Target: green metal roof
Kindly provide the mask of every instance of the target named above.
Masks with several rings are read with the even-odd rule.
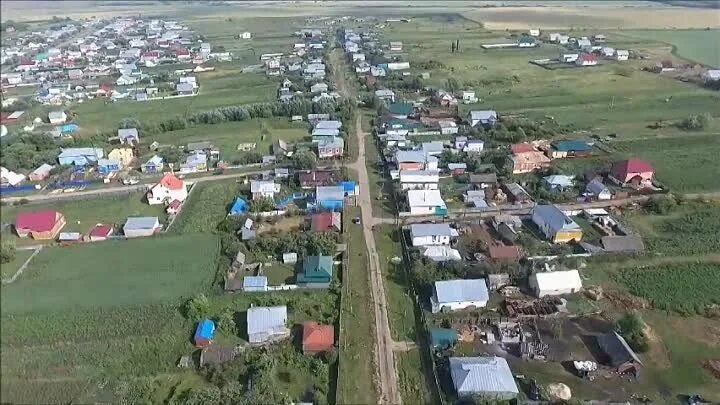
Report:
[[[413,111],[413,104],[409,103],[391,103],[388,108],[390,113],[392,114],[399,115],[408,115],[412,113]]]
[[[552,142],[553,148],[559,151],[567,152],[574,151],[589,151],[593,148],[589,144],[583,141],[577,140],[560,140]]]
[[[297,276],[298,282],[327,282],[331,280],[333,272],[333,261],[331,256],[309,256],[304,259],[301,273]]]
[[[448,346],[454,344],[457,340],[457,333],[454,329],[440,328],[432,328],[430,332],[431,343],[433,347],[444,346]]]

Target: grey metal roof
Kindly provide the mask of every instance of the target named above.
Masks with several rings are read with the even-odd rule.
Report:
[[[563,175],[551,175],[543,178],[546,183],[550,185],[567,186],[573,186],[573,176]]]
[[[533,216],[537,215],[554,231],[575,229],[579,229],[581,227],[577,224],[554,205],[537,205],[533,210]]]
[[[614,331],[606,334],[597,336],[597,342],[600,347],[607,355],[612,366],[616,367],[624,363],[632,361],[642,364],[639,358],[629,346],[623,337]]]
[[[287,321],[287,306],[274,306],[272,307],[252,307],[247,310],[247,331],[249,335],[261,333],[271,333],[279,328],[284,328]]]
[[[344,200],[345,195],[344,190],[342,186],[317,186],[316,189],[316,200],[320,201],[337,200]]]
[[[609,189],[600,180],[596,179],[595,179],[588,183],[588,184],[586,188],[588,192],[592,193],[594,195],[598,195],[602,192]]]
[[[125,129],[118,129],[118,137],[121,139],[133,138],[137,138],[139,137],[137,128],[127,128]]]
[[[153,229],[159,224],[158,217],[129,217],[126,221],[123,227],[124,231],[125,230]]]
[[[439,281],[435,282],[435,295],[439,304],[443,303],[469,301],[487,301],[489,298],[488,290],[484,279],[475,279],[469,280],[457,279],[455,280]]]
[[[266,276],[245,276],[243,279],[243,289],[252,288],[263,288],[267,287],[268,283]]]
[[[435,153],[442,152],[444,148],[443,142],[438,141],[434,141],[432,142],[426,142],[422,144],[422,151],[427,154],[428,153]]]
[[[518,394],[519,392],[512,373],[506,360],[501,357],[451,357],[449,360],[451,375],[456,391],[461,394],[468,393],[477,393]]]
[[[471,111],[470,114],[471,119],[474,120],[487,121],[492,119],[495,120],[497,119],[497,115],[496,111],[492,110],[481,110],[477,111]]]
[[[426,161],[425,153],[421,151],[398,151],[396,154],[396,158],[397,162],[408,162],[421,163],[425,163]]]
[[[316,122],[315,129],[339,129],[342,127],[342,123],[339,121],[335,120],[331,120],[325,121],[326,120],[322,121]]]
[[[452,231],[454,230],[446,223],[439,224],[411,224],[411,234],[413,237],[436,236],[434,235],[445,236],[452,236],[457,233]]]
[[[601,238],[601,243],[605,251],[610,252],[640,252],[645,250],[645,248],[641,238],[635,235],[626,235],[624,236],[606,236]]]

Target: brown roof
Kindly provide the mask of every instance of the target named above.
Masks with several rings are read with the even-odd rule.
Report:
[[[339,231],[341,227],[340,222],[340,212],[323,212],[312,215],[311,220],[311,230],[313,231],[320,232],[337,230]]]
[[[306,171],[298,173],[299,182],[303,185],[333,185],[337,183],[337,172],[330,170],[316,170],[314,171]]]
[[[491,259],[498,260],[518,260],[522,255],[520,248],[516,246],[490,246],[488,249],[488,254]]]
[[[303,351],[308,352],[317,352],[329,350],[334,346],[334,329],[332,325],[322,325],[312,321],[307,321],[303,323],[303,335],[302,339]]]

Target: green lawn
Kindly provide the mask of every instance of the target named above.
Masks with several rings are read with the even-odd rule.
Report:
[[[156,141],[163,145],[176,145],[183,146],[190,142],[209,141],[221,151],[221,159],[231,161],[244,153],[237,150],[238,144],[252,142],[257,144],[254,151],[263,155],[270,154],[273,141],[282,140],[291,143],[310,138],[309,127],[304,124],[292,123],[286,118],[269,118],[265,119],[254,119],[246,121],[229,122],[213,125],[198,125],[182,130],[172,131],[149,136],[148,142]]]
[[[343,276],[343,299],[341,311],[340,338],[338,345],[340,349],[338,387],[338,403],[345,404],[373,404],[377,402],[376,389],[374,382],[373,351],[375,339],[373,329],[373,312],[369,287],[368,260],[362,228],[358,226],[353,225],[349,219],[360,215],[360,208],[351,208],[344,211],[344,229],[348,230],[348,246],[349,264],[348,272]]]
[[[426,380],[419,351],[420,349],[413,349],[406,352],[396,353],[400,390],[403,403],[410,404],[428,404],[432,403],[432,396],[429,387],[432,383]]]
[[[14,259],[4,264],[0,265],[2,276],[2,278],[6,278],[10,277],[16,273],[19,269],[32,254],[35,250],[17,250]]]
[[[720,35],[720,30],[638,30],[636,31],[622,31],[626,35],[647,40],[671,44],[675,49],[676,54],[691,61],[705,64],[716,68],[720,67],[720,42],[717,40]]]
[[[144,193],[129,193],[100,198],[70,200],[48,203],[13,206],[3,205],[0,210],[4,222],[13,222],[18,213],[52,209],[59,211],[65,216],[67,224],[62,230],[66,232],[80,232],[84,235],[98,223],[115,224],[116,230],[120,230],[126,219],[131,216],[157,216],[162,224],[166,224],[167,216],[161,205],[150,206],[144,199]],[[39,242],[29,239],[21,239],[16,239],[23,244],[35,244]]]
[[[163,302],[200,290],[209,285],[214,276],[219,248],[217,238],[206,235],[185,235],[180,237],[156,237],[59,247],[47,248],[37,255],[25,272],[14,284],[3,286],[2,303],[4,314],[57,311],[84,308]]]
[[[263,267],[263,273],[268,279],[268,284],[274,286],[284,284],[295,284],[295,270],[294,266],[280,263],[273,263],[271,266]]]
[[[402,250],[400,238],[396,226],[384,225],[375,229],[375,241],[378,248],[384,278],[383,282],[385,288],[389,321],[393,339],[400,341],[417,341],[417,335],[413,299],[409,292],[409,288],[405,273],[404,262],[397,264],[390,262],[393,257],[402,258]]]

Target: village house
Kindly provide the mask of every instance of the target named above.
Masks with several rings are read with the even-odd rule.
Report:
[[[326,352],[332,349],[334,345],[334,327],[331,325],[323,325],[313,321],[305,321],[302,325],[302,349],[304,354],[316,354]]]
[[[97,224],[89,231],[87,239],[91,242],[95,242],[107,240],[111,236],[114,231],[113,225],[101,224]]]
[[[104,151],[100,148],[63,148],[58,156],[58,161],[60,165],[86,166],[92,162],[95,162],[104,157]]]
[[[486,306],[489,299],[489,293],[484,279],[474,279],[470,280],[454,279],[456,280],[436,281],[434,284],[433,294],[430,300],[432,313],[461,310],[468,308],[482,308]]]
[[[155,155],[146,162],[141,165],[141,172],[149,174],[153,174],[162,172],[164,165],[164,161],[159,155]]]
[[[45,210],[39,211],[21,213],[16,216],[15,225],[15,231],[20,238],[32,237],[35,240],[50,240],[55,238],[66,223],[66,220],[62,213],[54,210]]]
[[[250,189],[252,196],[253,200],[264,198],[274,199],[275,194],[280,192],[281,188],[281,185],[273,182],[274,181],[268,181],[252,180],[250,183]]]
[[[328,288],[332,282],[333,270],[333,260],[331,256],[309,256],[304,258],[300,272],[297,274],[296,281],[299,286],[311,288]]]
[[[415,190],[417,189],[434,190],[438,189],[439,175],[439,171],[435,170],[399,170],[399,176],[400,184],[402,190]]]
[[[576,293],[582,289],[582,282],[578,270],[568,270],[566,271],[556,271],[536,273],[532,274],[529,279],[529,286],[535,293],[537,297],[541,298],[547,296],[555,296]]]
[[[287,320],[287,306],[274,306],[272,307],[250,307],[247,311],[247,324],[248,342],[252,344],[262,344],[275,342],[290,337],[290,329],[286,326]]]
[[[438,170],[438,161],[437,157],[427,155],[421,151],[402,151],[400,150],[396,152],[394,159],[398,170]]]
[[[467,122],[473,127],[478,127],[476,126],[481,125],[486,128],[492,127],[497,121],[498,117],[497,112],[493,110],[477,110],[475,111],[470,111],[467,118]]]
[[[44,163],[28,175],[29,181],[42,181],[49,177],[50,173],[55,166],[45,163]]]
[[[522,35],[517,41],[517,46],[520,48],[530,48],[538,46],[538,42],[537,41],[534,37],[526,35]]]
[[[461,92],[462,102],[465,104],[471,104],[479,102],[475,92],[476,91],[468,91],[466,90]]]
[[[203,152],[199,151],[195,151],[186,157],[185,162],[180,165],[180,173],[193,173],[197,172],[206,171],[208,167],[207,164],[207,155]]]
[[[395,95],[394,91],[387,89],[381,89],[375,91],[375,96],[379,99],[385,101],[389,101],[392,103],[396,102],[395,101]]]
[[[316,213],[311,216],[311,224],[310,229],[314,232],[341,232],[342,225],[341,216],[341,212],[323,212],[319,213]]]
[[[410,235],[413,247],[420,247],[438,245],[450,245],[453,239],[459,236],[458,231],[445,222],[440,224],[411,224],[410,229]]]
[[[582,230],[579,225],[571,219],[558,208],[554,205],[536,205],[532,211],[532,221],[548,239],[554,243],[566,243],[572,241],[580,241],[582,237]]]
[[[345,190],[343,186],[318,186],[316,189],[316,202],[319,207],[330,210],[340,210],[343,208],[345,200]]]
[[[635,158],[615,162],[611,167],[609,176],[611,180],[622,186],[629,185],[640,187],[651,185],[655,170],[650,164],[643,160]]]
[[[542,178],[543,185],[547,190],[555,192],[564,192],[570,190],[574,184],[574,180],[573,176],[561,175],[553,175],[547,176]]]
[[[48,119],[50,124],[60,124],[65,123],[67,119],[67,114],[63,111],[52,111],[48,113]]]
[[[97,170],[99,174],[103,175],[107,175],[121,170],[123,166],[119,161],[110,159],[99,159],[97,162]]]
[[[551,148],[547,152],[548,156],[553,159],[571,157],[581,157],[590,156],[592,153],[592,146],[583,141],[571,140],[560,140],[551,142]]]
[[[166,204],[175,201],[184,202],[188,196],[187,187],[184,180],[179,179],[169,172],[163,176],[159,183],[150,189],[146,195],[149,205]]]
[[[142,237],[151,236],[160,232],[161,226],[157,217],[128,217],[123,227],[123,232],[126,238]]]
[[[414,108],[412,103],[391,103],[388,108],[389,115],[395,118],[404,119],[413,113]]]
[[[612,194],[608,187],[604,185],[600,179],[594,179],[588,183],[586,187],[586,196],[587,196],[594,200],[609,200],[612,198]]]
[[[452,135],[457,134],[459,129],[457,125],[454,121],[448,120],[441,120],[443,121],[438,121],[437,124],[439,128],[442,135]]]
[[[449,357],[450,375],[458,397],[467,397],[474,396],[501,401],[512,400],[518,396],[519,391],[512,372],[505,358],[499,357]]]
[[[581,53],[575,62],[576,65],[581,66],[594,66],[598,64],[598,60],[596,56],[594,54],[588,53]]]
[[[129,148],[118,148],[111,150],[108,154],[107,158],[120,163],[121,167],[125,167],[130,166],[134,158],[134,154],[133,149]]]
[[[469,139],[465,144],[462,150],[467,153],[479,153],[483,151],[484,149],[484,141],[483,141],[479,139]]]
[[[127,128],[123,129],[118,129],[118,138],[121,144],[136,145],[139,141],[139,134],[137,128]]]
[[[342,157],[344,153],[344,139],[340,137],[336,136],[330,137],[323,137],[317,142],[318,156],[321,159],[331,158]]]
[[[464,174],[467,170],[467,164],[463,162],[461,163],[448,163],[447,166],[448,166],[448,170],[451,174],[453,176],[458,176]]]
[[[508,159],[512,168],[512,173],[515,174],[527,173],[551,166],[550,165],[550,159],[541,152],[535,149],[531,144],[525,143],[511,145],[511,154]]]
[[[439,190],[408,190],[407,195],[407,199],[410,215],[444,215],[447,211],[447,206],[443,200]]]
[[[497,174],[493,172],[492,173],[470,174],[469,180],[470,184],[474,186],[477,189],[484,189],[488,187],[495,186],[497,183]]]

